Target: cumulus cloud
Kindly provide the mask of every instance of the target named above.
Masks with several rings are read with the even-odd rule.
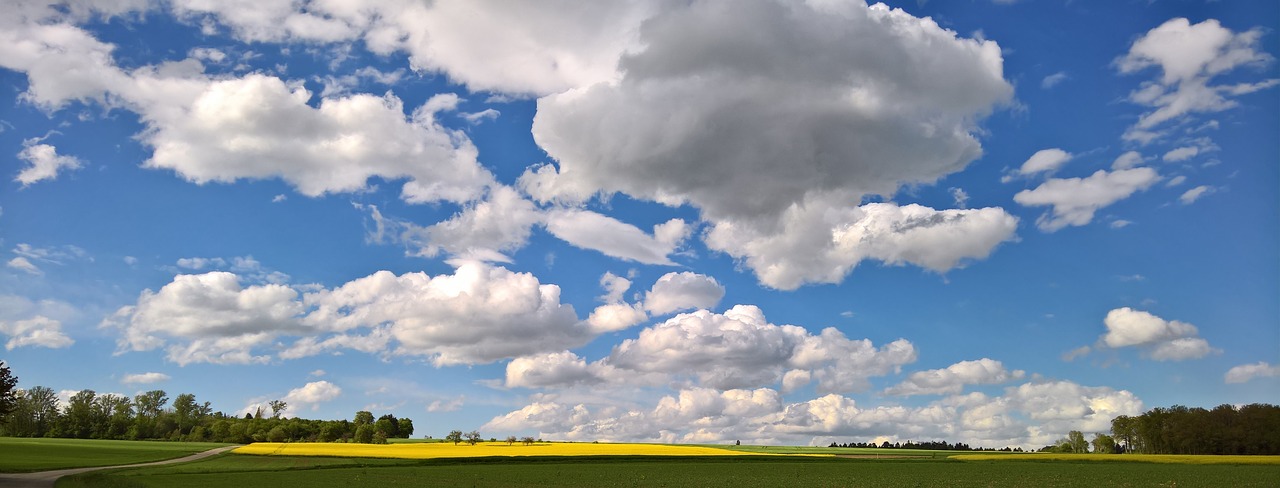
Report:
[[[1198,329],[1192,324],[1175,320],[1167,321],[1148,312],[1123,307],[1109,311],[1104,321],[1107,331],[1100,339],[1100,343],[1112,348],[1131,347],[1140,347],[1149,358],[1159,361],[1177,361],[1200,358],[1219,351],[1211,347],[1207,341],[1198,336]]]
[[[725,294],[725,289],[715,278],[691,272],[671,272],[659,278],[645,295],[644,308],[654,315],[663,315],[682,310],[707,309],[714,307]]]
[[[1020,191],[1014,195],[1014,201],[1025,206],[1051,206],[1053,210],[1037,219],[1037,225],[1042,231],[1053,232],[1068,226],[1081,226],[1089,224],[1098,210],[1129,197],[1136,192],[1148,188],[1161,178],[1154,169],[1144,167],[1110,171],[1100,170],[1085,178],[1050,179],[1034,189]]]
[[[301,387],[290,390],[282,400],[288,404],[288,408],[296,412],[308,409],[318,410],[319,404],[336,399],[341,395],[342,389],[330,382],[322,380],[320,381],[310,382]]]
[[[1251,364],[1245,364],[1232,367],[1224,376],[1225,383],[1232,384],[1245,383],[1257,378],[1263,378],[1280,377],[1280,366],[1274,366],[1264,361]]]
[[[1162,136],[1160,127],[1167,122],[1181,120],[1194,114],[1218,112],[1238,106],[1233,97],[1272,87],[1280,82],[1276,79],[1232,85],[1213,84],[1214,78],[1242,66],[1261,66],[1270,63],[1274,58],[1257,48],[1264,29],[1258,28],[1238,33],[1224,27],[1214,18],[1193,25],[1186,18],[1174,18],[1153,29],[1134,41],[1128,53],[1114,61],[1117,68],[1123,74],[1137,73],[1152,67],[1160,68],[1160,77],[1144,83],[1128,97],[1132,102],[1150,108],[1124,135],[1125,140],[1148,143]]]
[[[11,321],[0,321],[0,332],[9,338],[5,345],[6,350],[11,350],[22,347],[40,347],[54,349],[67,348],[75,342],[61,331],[62,325],[60,321],[40,315],[28,319]]]
[[[314,308],[302,321],[316,328],[337,331],[377,327],[386,323],[390,334],[398,342],[396,353],[428,356],[437,366],[484,363],[541,352],[558,351],[583,345],[594,336],[588,327],[579,321],[571,305],[561,303],[559,286],[540,283],[535,276],[475,262],[460,263],[454,274],[431,276],[424,273],[408,273],[399,276],[383,271],[347,283],[337,288],[310,293],[305,298],[306,305]]]
[[[902,206],[890,203],[870,203],[859,207],[837,208],[816,205],[793,208],[787,212],[784,227],[775,233],[763,233],[752,227],[729,222],[716,223],[706,234],[706,243],[711,248],[744,260],[764,285],[789,291],[807,283],[839,283],[862,261],[872,259],[891,265],[911,264],[940,273],[964,266],[967,261],[986,258],[1001,243],[1015,237],[1018,219],[999,208],[937,210],[914,204]]]
[[[375,207],[371,206],[373,218],[381,220],[378,227],[384,232],[396,232],[385,236],[387,240],[398,241],[410,246],[413,254],[428,257],[434,257],[443,253],[447,255],[475,258],[482,258],[486,256],[501,256],[495,260],[506,261],[506,253],[524,246],[530,235],[533,226],[543,221],[542,212],[512,188],[502,185],[492,186],[485,199],[467,205],[450,219],[425,227],[394,219],[384,219]]]
[[[1200,153],[1200,148],[1193,146],[1188,146],[1184,147],[1180,147],[1169,151],[1164,154],[1162,158],[1164,162],[1179,162],[1184,161],[1196,156]]]
[[[365,190],[370,179],[405,180],[401,197],[409,202],[470,201],[479,197],[494,178],[476,160],[476,150],[464,133],[445,128],[434,119],[438,111],[450,108],[440,100],[454,95],[438,95],[406,115],[402,100],[390,94],[323,97],[312,107],[313,95],[299,84],[257,73],[235,78],[206,76],[200,61],[194,58],[126,71],[115,65],[111,53],[114,47],[71,25],[29,23],[0,30],[0,66],[26,73],[29,87],[23,97],[51,111],[75,100],[128,109],[138,114],[146,128],[138,138],[153,150],[144,167],[169,170],[197,184],[280,177],[308,196]]]
[[[916,360],[916,352],[911,342],[901,339],[877,348],[870,340],[851,340],[836,328],[827,328],[816,335],[799,326],[770,324],[757,306],[737,305],[720,314],[705,310],[682,314],[641,330],[636,338],[623,341],[607,356],[590,364],[570,352],[520,359],[517,366],[508,367],[509,385],[564,386],[553,381],[564,377],[571,383],[608,381],[617,384],[659,384],[667,382],[696,380],[699,385],[720,389],[748,388],[775,385],[789,375],[791,386],[816,379],[818,390],[826,392],[862,391],[869,387],[868,378],[889,374]]]
[[[1007,370],[1001,362],[987,358],[974,361],[963,361],[942,369],[929,370],[912,373],[905,381],[885,390],[885,394],[903,396],[930,394],[959,394],[966,385],[996,384],[1019,379],[1025,376],[1025,372],[1021,370]]]
[[[83,164],[77,157],[58,154],[55,147],[47,144],[37,143],[41,139],[29,139],[23,142],[24,149],[17,155],[19,159],[26,161],[29,166],[21,170],[14,180],[26,187],[39,181],[56,179],[60,171],[79,169]]]
[[[158,291],[144,290],[135,305],[123,307],[102,323],[104,327],[119,329],[119,352],[164,349],[168,360],[182,365],[201,362],[228,364],[261,363],[272,359],[268,346],[277,345],[281,360],[349,350],[374,353],[428,356],[435,365],[474,364],[582,346],[597,334],[585,323],[579,321],[571,305],[561,303],[559,286],[540,283],[535,276],[477,262],[461,262],[453,274],[408,273],[398,276],[384,270],[331,289],[308,287],[305,293],[283,284],[242,285],[237,274],[219,271],[196,275],[179,275]],[[276,340],[295,338],[288,346],[279,345]]]
[[[1143,403],[1130,392],[1102,387],[1089,387],[1063,381],[1029,383],[1007,388],[1002,396],[988,397],[980,393],[947,397],[923,406],[911,407],[892,405],[865,408],[849,397],[833,394],[795,403],[784,402],[777,391],[766,388],[721,390],[689,387],[663,397],[648,407],[574,404],[542,400],[489,420],[481,430],[502,432],[537,431],[542,438],[581,441],[632,441],[682,443],[715,443],[738,440],[751,443],[824,445],[836,440],[945,438],[985,447],[1017,446],[1032,449],[1052,442],[1071,430],[1106,431],[1115,416],[1141,414]]]
[[[120,382],[127,385],[142,384],[151,384],[166,381],[172,377],[164,373],[154,372],[146,372],[148,373],[127,374],[121,378]]]
[[[592,211],[577,209],[554,209],[546,215],[546,229],[553,235],[576,247],[595,250],[612,257],[646,264],[675,265],[668,256],[679,248],[690,233],[690,226],[682,219],[673,219],[654,226],[653,233],[649,234],[634,226]]]
[[[1074,156],[1070,153],[1058,148],[1039,150],[1020,166],[1018,173],[1024,175],[1031,175],[1040,173],[1053,172],[1071,160]]]

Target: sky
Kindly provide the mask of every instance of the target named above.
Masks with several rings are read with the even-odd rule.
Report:
[[[362,410],[413,418],[417,437],[459,430],[560,440],[783,444],[939,440],[991,447],[1047,445],[1071,431],[1107,432],[1112,418],[1160,407],[1275,402],[1280,396],[1280,39],[1280,4],[1267,1],[909,1],[811,0],[544,2],[365,0],[88,0],[65,3],[19,0],[0,21],[0,354],[26,389],[41,384],[62,393],[192,393],[218,410],[241,415],[272,399],[286,400],[291,416],[339,420]]]

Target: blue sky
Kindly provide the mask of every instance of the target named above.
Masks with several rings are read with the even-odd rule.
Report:
[[[0,202],[0,342],[22,386],[132,394],[149,389],[194,393],[221,411],[242,412],[270,399],[286,399],[294,416],[347,419],[361,408],[413,418],[420,435],[479,429],[484,435],[534,434],[547,439],[820,444],[838,441],[943,439],[979,445],[1039,447],[1073,430],[1106,431],[1111,418],[1157,406],[1268,402],[1280,394],[1280,165],[1277,6],[1270,2],[815,2],[551,2],[513,6],[495,2],[258,1],[244,5],[135,0],[74,3],[21,2],[0,26],[0,148],[6,176]]]

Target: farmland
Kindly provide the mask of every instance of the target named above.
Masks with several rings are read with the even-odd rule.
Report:
[[[23,438],[0,437],[0,472],[29,472],[78,467],[109,466],[155,461],[176,458],[226,445],[216,443],[158,442],[65,439]]]
[[[85,474],[59,481],[58,487],[163,487],[196,486],[245,488],[291,486],[335,487],[397,485],[432,486],[862,486],[892,487],[897,486],[1273,486],[1280,473],[1280,457],[1254,457],[1271,464],[1194,464],[1210,456],[1182,457],[1178,463],[1144,462],[1146,456],[1118,456],[1138,462],[1100,462],[1088,457],[1001,454],[964,462],[928,451],[893,453],[907,457],[850,459],[826,454],[827,448],[742,447],[735,451],[711,447],[628,444],[541,444],[530,446],[495,444],[473,446],[444,443],[386,445],[387,446],[321,445],[329,450],[315,456],[243,454],[261,451],[284,453],[296,445],[254,444],[235,453],[186,464]],[[409,453],[404,447],[422,448],[413,460],[382,457],[355,457],[356,450],[342,454],[342,448],[359,447],[359,454],[386,456]],[[707,452],[717,450],[731,455],[680,455],[681,452]],[[754,451],[789,451],[793,455],[752,455]],[[424,458],[425,453],[441,454],[433,458]]]

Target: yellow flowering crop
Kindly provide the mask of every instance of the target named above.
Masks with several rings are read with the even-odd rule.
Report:
[[[419,459],[507,456],[587,456],[608,455],[683,456],[731,456],[760,454],[708,447],[649,444],[577,443],[540,443],[529,445],[498,443],[480,443],[476,445],[444,443],[406,443],[381,445],[346,443],[255,443],[233,450],[239,454],[305,456],[363,457]]]
[[[1280,456],[1238,455],[1172,455],[1126,454],[1121,455],[1105,454],[1073,454],[1051,453],[1024,453],[1020,454],[967,454],[951,456],[951,459],[970,461],[1033,460],[1058,461],[1133,462],[1141,462],[1175,464],[1257,464],[1280,465]]]

